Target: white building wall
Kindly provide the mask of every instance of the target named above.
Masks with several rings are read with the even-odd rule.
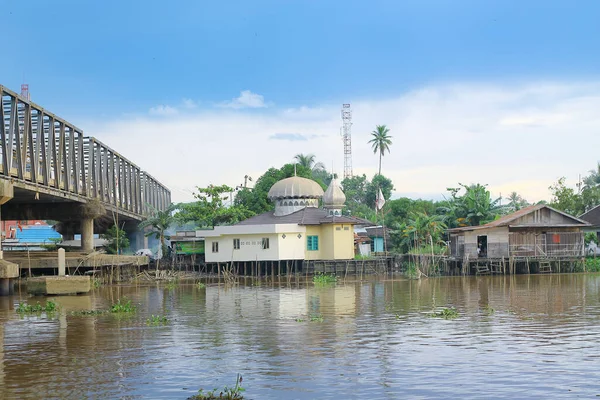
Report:
[[[295,224],[281,224],[277,225],[249,225],[216,227],[211,231],[198,231],[196,235],[203,235],[205,239],[205,259],[206,263],[220,262],[267,261],[287,260],[296,259],[304,259],[305,235],[306,227]],[[269,238],[269,249],[263,249],[262,247],[263,238]],[[234,249],[234,239],[240,239],[240,249]],[[213,252],[213,242],[218,242],[218,252]]]

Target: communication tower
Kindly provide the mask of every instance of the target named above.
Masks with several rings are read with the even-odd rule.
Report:
[[[30,100],[29,87],[29,85],[27,84],[22,84],[21,87],[21,96],[22,96],[28,100]]]
[[[352,111],[349,104],[343,104],[341,112],[342,120],[343,123],[342,128],[342,137],[344,145],[344,179],[353,177],[352,166],[351,134],[352,118]]]

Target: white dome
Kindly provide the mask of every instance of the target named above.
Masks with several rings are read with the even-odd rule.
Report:
[[[294,176],[279,181],[274,184],[269,191],[268,196],[269,199],[300,198],[311,199],[323,197],[324,193],[320,185],[316,182],[310,179]]]
[[[323,202],[324,206],[329,208],[333,207],[338,208],[343,207],[346,200],[346,197],[338,183],[336,179],[332,179],[331,183],[325,192],[323,198]]]

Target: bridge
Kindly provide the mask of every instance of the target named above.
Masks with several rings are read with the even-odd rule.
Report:
[[[0,85],[0,115],[3,121],[0,125],[0,218],[7,220],[22,220],[45,219],[59,221],[58,229],[66,239],[72,239],[73,234],[80,233],[83,251],[93,250],[93,233],[105,230],[117,220],[129,233],[136,232],[138,223],[154,209],[165,210],[171,202],[169,189],[129,160],[94,137],[85,136],[82,130],[22,96]]]

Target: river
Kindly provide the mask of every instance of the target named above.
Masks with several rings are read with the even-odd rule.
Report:
[[[596,398],[600,391],[600,275],[570,274],[485,277],[448,277],[417,280],[379,279],[339,282],[333,286],[316,286],[311,282],[244,284],[229,288],[209,282],[205,288],[182,284],[175,287],[155,286],[121,286],[96,288],[89,296],[56,297],[61,309],[52,315],[18,315],[14,305],[22,300],[46,302],[44,298],[28,298],[25,293],[0,299],[0,399],[185,399],[200,390],[235,385],[236,374],[242,373],[245,399],[545,398]],[[129,298],[139,309],[131,315],[106,314],[91,316],[76,315],[76,310],[107,309],[119,298]],[[452,319],[430,317],[432,310],[455,306],[459,317]],[[167,316],[168,324],[156,326],[146,324],[151,315]]]

